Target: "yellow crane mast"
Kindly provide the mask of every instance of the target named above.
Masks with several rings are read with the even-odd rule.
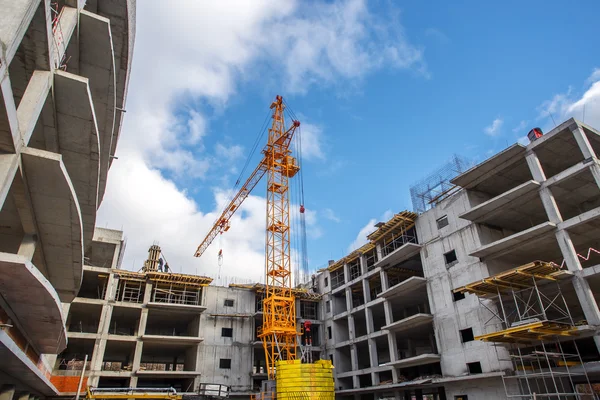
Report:
[[[264,156],[250,176],[222,213],[196,251],[195,256],[200,257],[215,238],[220,234],[228,230],[230,226],[230,219],[265,174],[267,175],[266,244],[265,252],[266,286],[265,297],[263,301],[263,323],[259,333],[264,348],[269,379],[275,379],[275,365],[278,360],[296,361],[296,345],[297,337],[295,299],[292,289],[292,272],[290,250],[289,180],[300,170],[298,164],[291,153],[290,145],[296,130],[301,124],[295,120],[287,130],[285,129],[284,106],[282,97],[278,95],[270,107],[272,111],[272,125],[269,130],[268,141],[262,152]]]

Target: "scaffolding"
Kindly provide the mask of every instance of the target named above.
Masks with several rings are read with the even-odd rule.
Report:
[[[451,159],[439,167],[429,175],[415,183],[410,187],[410,191],[413,208],[416,213],[421,213],[426,211],[441,201],[454,193],[458,188],[451,183],[450,180],[464,172],[472,165],[466,158],[454,154]]]
[[[522,399],[550,398],[555,399],[599,399],[593,392],[587,372],[577,345],[576,339],[593,334],[594,330],[583,321],[575,323],[566,300],[561,289],[561,283],[570,279],[572,274],[551,263],[536,261],[489,277],[454,290],[458,293],[469,293],[477,296],[480,304],[491,315],[484,325],[484,330],[493,331],[474,338],[507,348],[513,367],[513,373],[504,375],[503,380],[507,398]]]

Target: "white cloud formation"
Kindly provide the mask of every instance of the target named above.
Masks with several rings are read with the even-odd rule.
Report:
[[[337,223],[341,222],[341,220],[335,213],[332,209],[328,208],[327,208],[323,210],[323,216],[327,219]]]
[[[360,230],[355,239],[348,247],[348,253],[352,252],[368,242],[367,236],[376,230],[375,224],[378,222],[385,222],[393,216],[393,212],[391,210],[387,210],[382,216],[379,220],[374,218],[369,220]]]
[[[494,137],[499,135],[501,133],[501,129],[503,124],[503,120],[499,118],[496,118],[492,123],[492,124],[484,128],[484,131],[486,135]]]
[[[522,133],[527,127],[528,121],[522,120],[516,127],[512,129],[512,132],[515,133]]]
[[[205,140],[210,133],[209,112],[222,114],[240,82],[248,80],[266,81],[266,86],[285,90],[289,93],[303,93],[315,85],[334,84],[340,80],[357,79],[378,68],[412,69],[427,74],[422,51],[409,43],[395,14],[389,13],[383,16],[372,14],[363,0],[324,2],[309,6],[299,1],[279,2],[272,0],[214,2],[181,0],[174,4],[148,0],[137,4],[137,29],[126,116],[117,152],[118,158],[110,171],[105,199],[99,211],[98,226],[122,228],[129,240],[123,266],[128,269],[138,269],[147,255],[146,250],[153,242],[159,242],[171,266],[177,272],[198,273],[214,277],[218,276],[217,253],[220,246],[225,256],[220,276],[240,276],[254,280],[262,278],[264,266],[264,223],[265,201],[261,193],[249,197],[232,221],[232,228],[199,259],[191,257],[226,202],[227,196],[221,189],[213,189],[214,202],[198,205],[187,192],[198,188],[178,187],[175,182],[187,179],[222,179],[219,185],[225,187],[226,174],[234,172],[233,162],[243,157],[246,150],[237,144],[220,142],[207,150]],[[305,159],[319,161],[325,158],[322,128],[316,124],[303,124],[303,150]],[[307,230],[310,238],[322,235],[313,212],[306,212]]]
[[[573,89],[569,88],[566,93],[556,94],[553,98],[542,103],[538,108],[539,114],[538,119],[545,120],[547,125],[543,130],[546,131],[568,118],[573,117],[590,125],[596,128],[600,126],[600,69],[596,68],[591,75],[586,81],[588,85],[582,95],[578,96],[573,96]]]

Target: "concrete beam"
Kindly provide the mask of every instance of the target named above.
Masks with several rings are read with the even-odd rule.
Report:
[[[468,189],[476,186],[483,181],[516,162],[522,158],[525,152],[525,146],[517,143],[497,154],[479,164],[451,180],[452,184]]]
[[[103,199],[111,155],[116,112],[116,88],[115,65],[110,19],[83,10],[80,14],[79,39],[80,48],[79,59],[79,74],[88,78],[96,112],[100,142],[100,162],[99,199]]]
[[[587,223],[596,219],[600,217],[600,207],[596,208],[578,215],[568,220],[562,222],[558,224],[558,229],[563,230],[567,230],[582,224]]]
[[[540,183],[533,180],[530,180],[522,184],[473,208],[458,217],[464,219],[474,222],[482,222],[498,211],[502,211],[503,207],[519,202],[521,204],[534,196],[537,190],[540,186]]]
[[[419,313],[414,315],[395,322],[391,324],[381,327],[382,331],[399,332],[404,332],[433,323],[433,315],[423,313]]]
[[[414,276],[407,279],[380,293],[377,297],[389,299],[404,296],[402,295],[413,293],[416,291],[421,291],[426,288],[427,279],[422,277]],[[426,297],[426,290],[424,294]]]
[[[82,216],[84,249],[88,248],[91,244],[94,232],[98,202],[98,194],[100,163],[100,145],[96,118],[89,85],[88,79],[57,70],[54,74],[54,94],[58,140],[63,161],[74,187],[80,206]]]
[[[14,179],[16,172],[18,169],[18,156],[15,154],[0,154],[0,204],[4,204]]]
[[[82,222],[77,196],[69,178],[64,164],[61,155],[31,148],[23,148],[21,155],[23,169],[30,195],[39,233],[39,238],[45,258],[48,278],[57,291],[62,301],[69,302],[73,300],[78,293],[81,283],[83,271]]]
[[[19,124],[21,138],[20,139],[23,146],[28,146],[30,140],[41,114],[43,108],[48,98],[52,84],[53,74],[48,71],[34,71],[17,110],[17,117]]]
[[[393,265],[399,263],[408,259],[412,257],[420,252],[422,246],[418,244],[412,243],[406,243],[400,247],[379,260],[379,261],[375,263],[375,268],[378,268],[384,265]]]
[[[518,247],[521,243],[539,239],[546,234],[556,229],[556,225],[550,222],[546,222],[509,236],[484,246],[469,254],[470,256],[482,258],[493,258],[509,252]]]
[[[430,364],[439,362],[441,358],[439,354],[424,354],[413,357],[406,358],[385,364],[385,365],[392,366],[398,368],[404,368],[417,366]]]

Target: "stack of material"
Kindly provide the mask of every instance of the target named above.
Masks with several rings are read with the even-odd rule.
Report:
[[[332,363],[328,360],[320,360],[314,363],[302,363],[299,359],[292,362],[284,361],[279,361],[276,366],[276,396],[278,400],[294,400],[298,399],[313,400],[334,400],[334,389],[333,368]]]

